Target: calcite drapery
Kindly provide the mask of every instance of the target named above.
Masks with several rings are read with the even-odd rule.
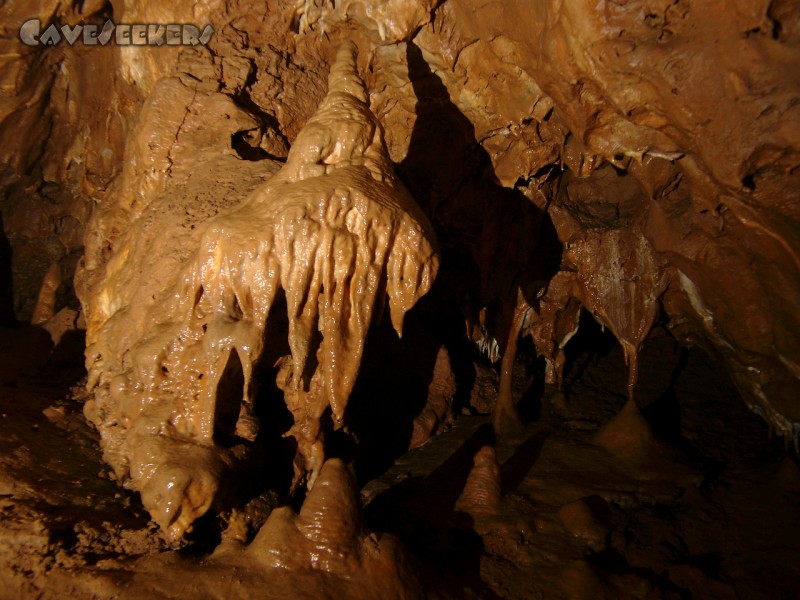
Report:
[[[607,325],[622,346],[629,370],[627,386],[628,399],[632,406],[638,375],[638,357],[642,346],[656,319],[662,297],[667,289],[668,279],[645,237],[630,230],[614,229],[596,229],[572,237],[566,244],[566,258],[572,270],[559,270],[540,294],[534,309],[520,292],[502,364],[500,387],[495,418],[495,425],[503,428],[517,419],[511,395],[511,375],[518,337],[521,333],[532,336],[538,352],[545,358],[547,382],[561,387],[565,360],[564,347],[577,332],[582,308],[589,310],[601,324]]]
[[[400,335],[405,313],[429,290],[439,265],[431,226],[392,171],[380,126],[366,104],[368,97],[356,69],[354,44],[344,45],[330,73],[328,94],[296,139],[283,169],[238,205],[205,222],[198,249],[183,266],[172,291],[146,309],[149,317],[145,332],[131,332],[124,308],[129,299],[120,296],[114,282],[128,269],[140,267],[127,259],[135,240],[125,239],[108,264],[106,278],[98,295],[106,320],[88,331],[87,360],[94,399],[87,403],[86,414],[101,432],[105,458],[128,487],[142,492],[143,503],[157,521],[172,537],[180,537],[189,525],[212,505],[220,477],[234,456],[216,445],[218,388],[231,360],[240,362],[243,380],[239,417],[229,433],[242,441],[256,439],[259,425],[253,410],[253,367],[263,351],[267,320],[279,288],[286,292],[291,356],[284,358],[277,379],[296,422],[292,429],[312,485],[325,457],[320,422],[329,406],[334,427],[339,427],[360,365],[366,336],[377,304],[388,294],[392,323]],[[318,343],[315,362],[307,360]]]
[[[622,346],[629,369],[628,386],[628,398],[632,399],[638,375],[638,354],[658,315],[659,301],[666,288],[667,281],[648,242],[645,237],[629,230],[613,230],[598,232],[589,232],[580,238],[571,242],[567,252],[568,259],[577,267],[579,284],[576,288],[576,294],[582,304],[608,326]]]

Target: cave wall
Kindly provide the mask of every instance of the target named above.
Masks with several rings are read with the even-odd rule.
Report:
[[[360,49],[358,66],[370,93],[370,106],[385,129],[387,147],[401,177],[436,227],[444,255],[441,278],[453,284],[452,305],[469,319],[484,307],[486,336],[503,348],[519,287],[534,308],[579,299],[634,356],[655,319],[665,319],[679,340],[712,349],[729,367],[746,402],[786,436],[796,437],[800,367],[800,294],[798,205],[800,118],[800,12],[790,0],[710,1],[656,0],[501,3],[472,0],[408,0],[299,3],[275,0],[266,2],[177,2],[168,7],[148,2],[39,2],[35,8],[4,4],[0,132],[3,244],[4,321],[31,319],[44,275],[56,263],[63,282],[57,308],[75,303],[70,285],[74,275],[90,345],[106,314],[97,293],[126,231],[146,217],[158,221],[165,197],[182,197],[199,212],[187,220],[207,218],[272,173],[324,96],[329,67],[341,42],[354,39]],[[188,22],[213,25],[215,33],[208,46],[165,48],[59,46],[30,48],[19,43],[17,25],[37,15],[45,22]],[[170,260],[179,263],[190,242],[177,240]]]

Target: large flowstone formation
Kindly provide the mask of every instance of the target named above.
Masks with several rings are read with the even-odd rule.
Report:
[[[239,204],[203,222],[197,249],[146,306],[125,295],[130,279],[150,278],[141,260],[148,249],[137,242],[135,226],[121,242],[91,300],[97,310],[88,321],[87,367],[92,398],[84,411],[101,433],[104,456],[127,487],[141,492],[143,503],[161,527],[177,538],[212,505],[221,476],[237,458],[237,452],[215,444],[221,433],[243,442],[256,440],[260,428],[255,412],[253,370],[264,348],[266,326],[279,289],[285,293],[291,354],[282,359],[277,381],[295,421],[292,431],[310,488],[325,459],[321,420],[330,418],[334,428],[340,428],[359,367],[370,323],[387,296],[393,327],[401,335],[404,315],[430,288],[439,264],[431,225],[393,173],[384,142],[382,128],[366,105],[367,95],[355,67],[355,45],[345,44],[331,70],[328,95],[295,140],[284,167]],[[225,370],[238,361],[243,375],[240,404],[232,420],[218,405]]]
[[[0,442],[0,589],[21,598],[400,598],[800,598],[800,466],[800,4],[795,0],[536,0],[236,0],[168,3],[149,0],[0,2]],[[124,33],[170,25],[211,32],[197,45],[126,43]],[[29,46],[19,34],[37,20],[62,41]],[[73,32],[111,25],[121,34],[93,44]]]

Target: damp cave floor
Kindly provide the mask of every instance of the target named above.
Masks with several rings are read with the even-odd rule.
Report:
[[[610,343],[575,353],[566,367],[566,397],[535,390],[538,373],[535,362],[520,358],[515,367],[515,393],[528,424],[516,439],[494,439],[488,416],[461,416],[451,430],[399,458],[389,470],[362,488],[367,524],[372,530],[397,535],[417,560],[433,596],[476,598],[800,598],[800,472],[796,456],[768,433],[767,426],[745,406],[720,366],[698,348],[683,352],[667,335],[654,335],[643,348],[637,400],[668,451],[645,460],[618,458],[593,442],[596,432],[623,407],[626,374],[621,349]],[[97,435],[86,425],[81,412],[79,338],[70,342],[74,347],[55,348],[29,331],[2,331],[0,366],[0,598],[170,597],[150,585],[156,565],[182,563],[170,577],[204,579],[202,557],[169,550],[136,497],[117,487],[100,458]],[[496,444],[503,496],[499,513],[475,519],[453,510],[479,447]],[[197,597],[227,598],[226,590],[208,576]],[[291,578],[279,583],[282,594],[294,590]],[[239,579],[240,597],[247,597],[248,581]],[[264,581],[252,580],[254,598]]]

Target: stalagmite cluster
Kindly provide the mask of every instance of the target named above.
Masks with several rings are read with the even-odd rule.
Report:
[[[439,265],[431,226],[392,171],[379,125],[366,106],[367,94],[356,70],[354,46],[345,44],[331,70],[327,96],[295,140],[284,167],[239,204],[202,223],[198,246],[149,306],[131,306],[124,283],[131,278],[148,278],[135,256],[139,239],[125,239],[107,266],[105,278],[95,294],[100,317],[94,316],[87,331],[89,386],[95,397],[86,405],[86,414],[101,432],[105,458],[129,488],[141,491],[144,504],[162,527],[176,538],[212,505],[222,475],[235,459],[234,452],[218,446],[220,436],[251,442],[258,436],[253,370],[263,351],[268,319],[280,289],[285,293],[290,354],[282,359],[277,380],[294,419],[292,431],[311,488],[326,456],[321,421],[331,419],[334,429],[342,426],[348,401],[359,368],[369,327],[387,295],[392,323],[400,335],[405,314],[430,288]],[[226,372],[237,365],[243,376],[232,419],[230,406],[222,406]]]

